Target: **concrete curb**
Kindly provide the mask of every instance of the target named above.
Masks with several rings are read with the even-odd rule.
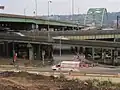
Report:
[[[116,78],[120,78],[120,74],[119,73],[117,74],[113,74],[115,75],[111,74],[104,74],[98,73],[100,74],[96,74],[88,73],[90,74],[85,73],[81,73],[77,74],[71,73],[70,77],[71,76],[83,76],[96,77],[107,77]]]

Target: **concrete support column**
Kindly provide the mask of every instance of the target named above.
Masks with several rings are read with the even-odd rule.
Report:
[[[118,52],[117,48],[115,48],[112,53],[112,65],[118,64],[117,63]]]
[[[112,50],[112,65],[114,65],[114,50]]]
[[[111,49],[110,53],[111,51],[111,59],[112,61],[113,52],[112,54],[113,50]]]
[[[86,57],[87,57],[90,52],[89,53],[89,48],[85,47],[85,49],[84,53]]]
[[[0,56],[4,57],[2,56],[4,56],[4,51],[3,53],[4,47],[4,42],[0,44]]]
[[[84,46],[83,48],[83,54],[85,54],[85,50],[86,50]]]
[[[42,55],[41,50],[41,45],[39,45],[37,46],[36,55],[36,59],[39,60],[41,59],[41,53]]]
[[[52,49],[51,45],[48,45],[48,60],[52,58]]]
[[[50,55],[49,53],[50,57],[50,60],[53,60],[53,46],[51,44],[50,49]]]
[[[76,55],[78,52],[78,48],[79,47],[75,46],[75,51]]]
[[[27,45],[29,52],[29,60],[34,60],[34,54],[33,47],[30,43]]]
[[[81,48],[80,46],[79,51],[80,54],[84,52],[84,48],[82,46]]]
[[[48,58],[48,46],[45,47],[45,52],[44,59],[47,60]]]
[[[4,41],[3,48],[3,55],[5,58],[5,53],[6,49],[5,51],[6,47],[5,49],[5,43]]]
[[[95,55],[94,57],[95,53],[95,49],[96,48],[92,47],[92,56],[93,62],[95,59]]]
[[[113,61],[114,65],[117,64],[118,60],[117,62],[118,52],[118,50],[116,48],[114,51],[114,63]]]
[[[102,60],[104,64],[106,63],[105,59],[106,53],[105,49],[102,49]]]
[[[8,57],[9,57],[9,51],[8,42],[5,42],[5,56]]]
[[[74,54],[74,48],[75,47],[71,46],[71,53]]]
[[[34,56],[33,52],[33,48],[29,48],[29,60],[33,60],[34,59],[33,54]]]

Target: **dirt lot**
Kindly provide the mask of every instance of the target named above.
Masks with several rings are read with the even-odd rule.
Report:
[[[63,77],[65,76],[61,76],[57,78],[56,78],[52,76],[48,77],[47,76],[37,75],[29,74],[25,72],[13,73],[15,72],[3,72],[5,73],[0,73],[0,90],[120,90],[120,84],[113,84],[113,83],[109,81],[105,81],[101,82],[97,80],[88,80],[84,81],[74,80],[68,80]]]

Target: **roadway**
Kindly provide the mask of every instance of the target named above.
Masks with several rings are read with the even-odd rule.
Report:
[[[120,83],[120,78],[119,74],[101,74],[103,73],[99,74],[91,74],[85,73],[87,74],[77,73],[72,72],[70,75],[68,72],[44,72],[36,71],[32,70],[34,71],[28,70],[18,70],[12,69],[14,70],[6,69],[8,70],[2,69],[0,67],[0,72],[2,73],[1,76],[3,75],[4,76],[6,75],[4,74],[5,72],[8,73],[5,71],[14,72],[21,72],[22,71],[27,72],[33,74],[42,75],[47,76],[51,76],[51,75],[56,77],[60,77],[61,74],[65,76],[64,77],[70,80],[71,78],[71,80],[75,79],[80,80],[92,80],[96,79],[102,81],[110,81],[114,83]]]
[[[88,68],[84,67],[79,69],[81,70],[77,73],[83,73],[92,74],[90,73],[95,74],[110,74],[114,75],[120,73],[120,67],[106,66],[99,66],[95,67],[90,67]],[[19,69],[17,70],[27,71],[42,72],[53,72],[51,68],[51,66],[41,67],[29,67],[19,66]],[[0,65],[0,70],[16,70],[16,68],[12,65]],[[68,71],[63,71],[63,73],[68,73]]]

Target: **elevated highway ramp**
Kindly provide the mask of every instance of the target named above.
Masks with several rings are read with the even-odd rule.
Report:
[[[39,37],[33,36],[35,37],[27,36],[19,36],[11,34],[1,33],[0,34],[0,41],[16,42],[27,43],[42,44],[52,44],[53,45],[60,44],[60,40],[56,39],[58,40],[52,39],[49,41],[48,42],[48,38],[46,36],[42,37],[44,36]],[[103,47],[116,48],[120,48],[120,42],[116,42],[104,41],[90,40],[61,40],[61,44],[64,45],[73,45],[77,46],[75,45],[81,46],[96,47]]]
[[[67,38],[71,40],[96,40],[94,39],[100,40],[98,39],[103,40],[107,40],[105,39],[109,40],[108,39],[112,40],[110,39],[120,38],[120,30],[89,30],[85,31],[53,31],[47,32],[49,31],[44,31],[30,32],[21,32],[24,33],[26,35],[32,36],[36,35],[37,36],[48,36],[48,32],[50,36],[53,37],[60,37],[61,36]]]
[[[49,31],[49,32],[51,36],[71,36],[72,35],[72,36],[83,36],[83,35],[111,35],[111,34],[120,34],[120,30],[86,30],[86,31],[81,30],[81,31]],[[37,32],[35,32],[36,33],[28,31],[27,33],[26,31],[22,31],[22,33],[24,33],[25,35],[31,35],[32,36],[32,35],[36,35],[36,36],[47,36],[48,33],[48,31],[37,31]],[[34,34],[33,33],[34,33]]]
[[[61,40],[61,43],[64,45],[69,45],[80,46],[93,47],[98,47],[111,48],[120,48],[120,42],[115,42],[105,41],[91,40]],[[57,44],[60,44],[60,41],[58,40],[53,43]]]

